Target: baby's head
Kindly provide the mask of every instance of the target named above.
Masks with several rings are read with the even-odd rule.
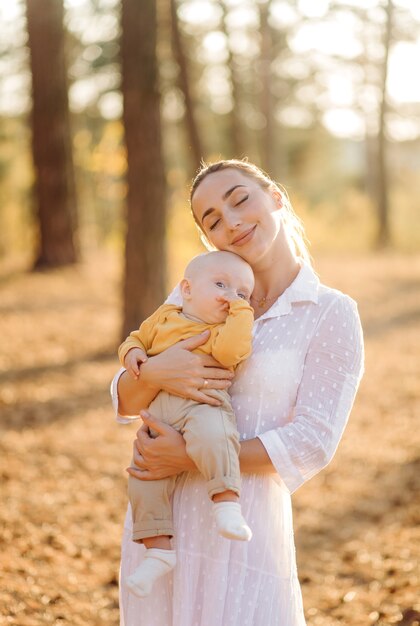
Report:
[[[229,301],[241,298],[249,302],[254,286],[254,276],[250,265],[239,256],[233,253],[225,251],[212,251],[198,256],[192,259],[185,270],[184,277],[181,283],[181,289],[183,300],[183,312],[187,315],[209,324],[223,323],[229,312]],[[223,301],[223,297],[228,299]]]

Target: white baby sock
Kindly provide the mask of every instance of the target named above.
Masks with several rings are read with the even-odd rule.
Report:
[[[146,552],[144,559],[132,575],[127,578],[126,583],[130,591],[139,597],[146,597],[151,591],[153,585],[157,579],[169,572],[176,566],[176,552],[173,550],[168,550],[153,548],[149,548]]]
[[[252,533],[241,513],[241,505],[237,502],[217,502],[219,503],[214,503],[213,510],[219,534],[226,538],[244,541],[248,541],[252,538]]]

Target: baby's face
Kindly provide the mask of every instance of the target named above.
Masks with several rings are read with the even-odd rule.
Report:
[[[241,259],[228,259],[224,258],[220,261],[216,261],[207,265],[188,279],[189,285],[189,293],[185,298],[183,308],[184,312],[210,324],[221,323],[225,321],[229,310],[229,304],[230,300],[242,299],[249,302],[254,286],[254,277],[251,268]]]

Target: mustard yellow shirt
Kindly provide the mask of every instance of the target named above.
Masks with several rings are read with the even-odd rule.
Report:
[[[148,318],[143,322],[138,330],[131,333],[119,348],[118,353],[120,361],[124,366],[124,359],[129,350],[136,347],[145,351],[148,356],[155,356],[179,341],[196,335],[210,329],[210,335],[207,342],[193,351],[197,353],[212,355],[216,360],[224,366],[233,369],[251,354],[252,340],[252,328],[254,320],[254,312],[250,305],[243,299],[231,301],[227,318],[223,323],[211,324],[191,320],[182,315],[182,307],[169,304],[162,305]]]

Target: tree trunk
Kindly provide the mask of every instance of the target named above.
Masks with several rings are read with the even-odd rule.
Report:
[[[77,260],[74,238],[76,228],[77,214],[68,102],[67,81],[64,47],[63,7],[62,0],[26,0],[27,23],[32,77],[32,147],[35,175],[35,185],[39,234],[38,250],[34,265],[34,269],[55,267],[73,263]]]
[[[228,49],[228,57],[227,64],[229,69],[231,86],[232,100],[232,109],[230,113],[230,134],[231,158],[240,158],[246,155],[245,143],[243,139],[245,130],[241,122],[239,113],[240,103],[240,82],[238,79],[235,64],[235,59],[229,39],[229,33],[227,25],[228,8],[223,0],[221,6],[223,12],[222,16],[221,29],[226,37]]]
[[[165,181],[161,139],[160,96],[158,84],[158,70],[156,54],[157,27],[156,0],[122,0],[122,30],[121,47],[122,69],[122,86],[124,109],[123,116],[127,154],[127,229],[125,255],[124,311],[122,334],[123,338],[134,329],[162,303],[165,293]]]
[[[202,144],[197,124],[195,117],[193,101],[191,94],[187,63],[178,21],[176,0],[170,0],[172,39],[172,44],[174,56],[177,62],[179,70],[178,78],[180,88],[184,97],[185,113],[185,118],[188,135],[188,141],[191,152],[191,159],[193,163],[193,172],[196,172],[204,155]]]
[[[261,97],[261,112],[265,119],[265,126],[262,131],[261,140],[261,158],[262,168],[269,173],[273,173],[275,169],[275,156],[274,152],[275,138],[274,136],[275,128],[273,117],[273,100],[270,87],[271,83],[271,66],[273,45],[271,29],[268,21],[271,1],[259,5],[260,19],[260,26],[261,46],[260,59],[259,63],[260,67],[260,76],[262,84]]]
[[[386,7],[386,21],[384,39],[384,52],[379,119],[378,140],[378,175],[377,198],[378,220],[377,247],[383,248],[390,244],[389,205],[389,192],[388,177],[386,161],[386,150],[387,146],[386,135],[386,125],[387,97],[386,87],[387,85],[388,67],[389,51],[392,35],[392,25],[393,9],[392,0],[388,0]]]

